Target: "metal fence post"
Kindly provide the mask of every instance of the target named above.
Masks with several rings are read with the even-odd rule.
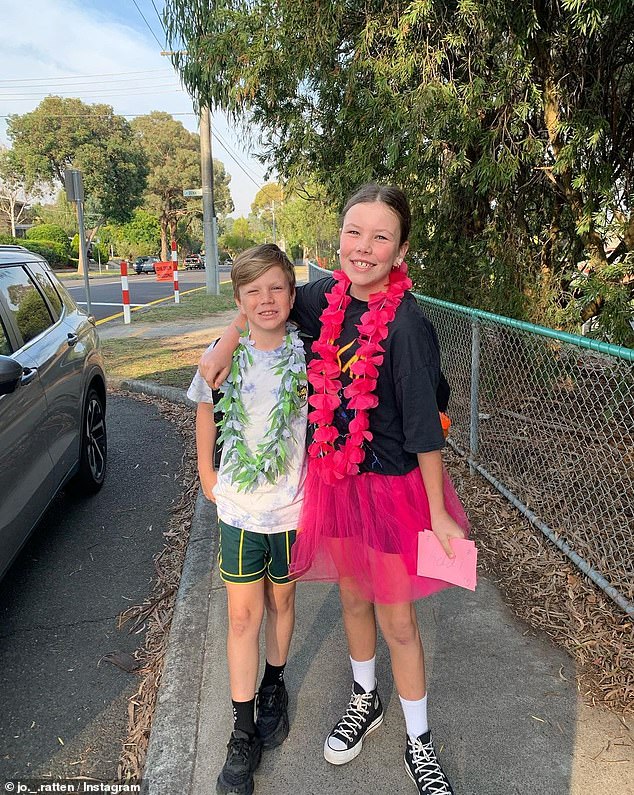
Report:
[[[477,460],[479,441],[479,389],[480,367],[480,326],[478,318],[472,318],[472,338],[471,371],[470,410],[470,459]],[[470,471],[471,477],[477,473],[475,469],[470,463]]]

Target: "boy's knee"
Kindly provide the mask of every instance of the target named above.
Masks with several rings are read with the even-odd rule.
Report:
[[[238,606],[230,606],[228,613],[230,631],[237,637],[259,630],[263,614],[262,606],[248,605],[242,605]]]
[[[271,584],[265,591],[265,606],[268,613],[285,614],[294,611],[295,597],[295,589],[293,585],[277,586]]]

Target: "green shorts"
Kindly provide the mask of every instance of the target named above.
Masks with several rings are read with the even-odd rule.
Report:
[[[273,584],[288,584],[296,578],[289,576],[290,555],[296,534],[295,530],[270,534],[266,534],[243,530],[227,524],[219,520],[220,535],[218,561],[221,577],[225,583],[247,583],[258,582],[266,576]]]

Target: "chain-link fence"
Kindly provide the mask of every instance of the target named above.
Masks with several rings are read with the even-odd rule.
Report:
[[[444,369],[453,390],[449,410],[453,422],[449,443],[466,457],[472,469],[484,476],[624,610],[634,615],[634,350],[606,344],[417,295],[417,299],[438,332]],[[326,275],[321,269],[310,268],[310,279]]]

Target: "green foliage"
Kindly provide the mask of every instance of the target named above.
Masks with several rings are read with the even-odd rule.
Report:
[[[34,220],[44,225],[51,224],[62,228],[66,233],[67,237],[72,237],[77,228],[77,219],[75,207],[68,201],[64,190],[59,190],[54,203],[48,204],[35,204],[32,209],[32,213]]]
[[[66,231],[62,228],[54,224],[41,224],[27,229],[26,235],[27,239],[39,241],[55,241],[68,251],[69,247],[69,240]]]
[[[415,280],[433,294],[537,322],[554,322],[577,332],[589,312],[613,342],[627,342],[633,282],[624,277],[616,290],[611,265],[622,264],[634,249],[634,51],[634,5],[626,0],[564,0],[559,4],[500,0],[447,3],[440,0],[411,1],[403,4],[278,0],[226,0],[210,5],[199,0],[166,0],[167,32],[179,53],[172,57],[187,87],[200,103],[217,104],[245,124],[256,123],[262,129],[263,154],[284,182],[310,178],[323,187],[330,205],[339,207],[354,188],[368,179],[399,184],[410,196],[415,220],[412,241]],[[585,284],[570,277],[579,262],[586,261],[593,278]]]
[[[13,152],[23,171],[27,182],[40,182],[52,185],[63,183],[64,171],[71,166],[82,171],[86,197],[93,200],[102,219],[122,222],[128,219],[133,208],[139,205],[147,174],[146,157],[125,117],[116,115],[109,105],[87,105],[78,99],[47,96],[34,111],[21,115],[10,115],[8,123],[8,135],[13,143]]]
[[[136,117],[131,124],[143,149],[149,165],[147,186],[144,196],[144,207],[159,220],[161,239],[161,256],[167,259],[171,238],[177,239],[178,225],[180,220],[202,215],[202,204],[200,199],[188,199],[183,196],[184,189],[197,188],[201,184],[199,136],[188,131],[168,113],[155,111],[148,115]],[[217,213],[228,213],[234,209],[229,190],[230,176],[226,174],[223,163],[214,160],[214,200]]]
[[[257,244],[256,238],[256,234],[249,219],[241,217],[234,220],[230,227],[229,231],[219,237],[218,241],[218,245],[230,253],[233,257],[245,250]]]
[[[15,238],[10,235],[0,234],[0,244],[19,245],[45,258],[50,265],[54,267],[68,266],[68,241],[66,247],[55,241],[37,241],[19,238]]]
[[[151,213],[142,209],[136,209],[133,213],[132,220],[126,224],[120,225],[108,225],[102,228],[99,235],[101,243],[106,246],[112,244],[117,255],[127,257],[132,256],[155,255],[160,250],[161,240],[161,229],[158,219]]]

